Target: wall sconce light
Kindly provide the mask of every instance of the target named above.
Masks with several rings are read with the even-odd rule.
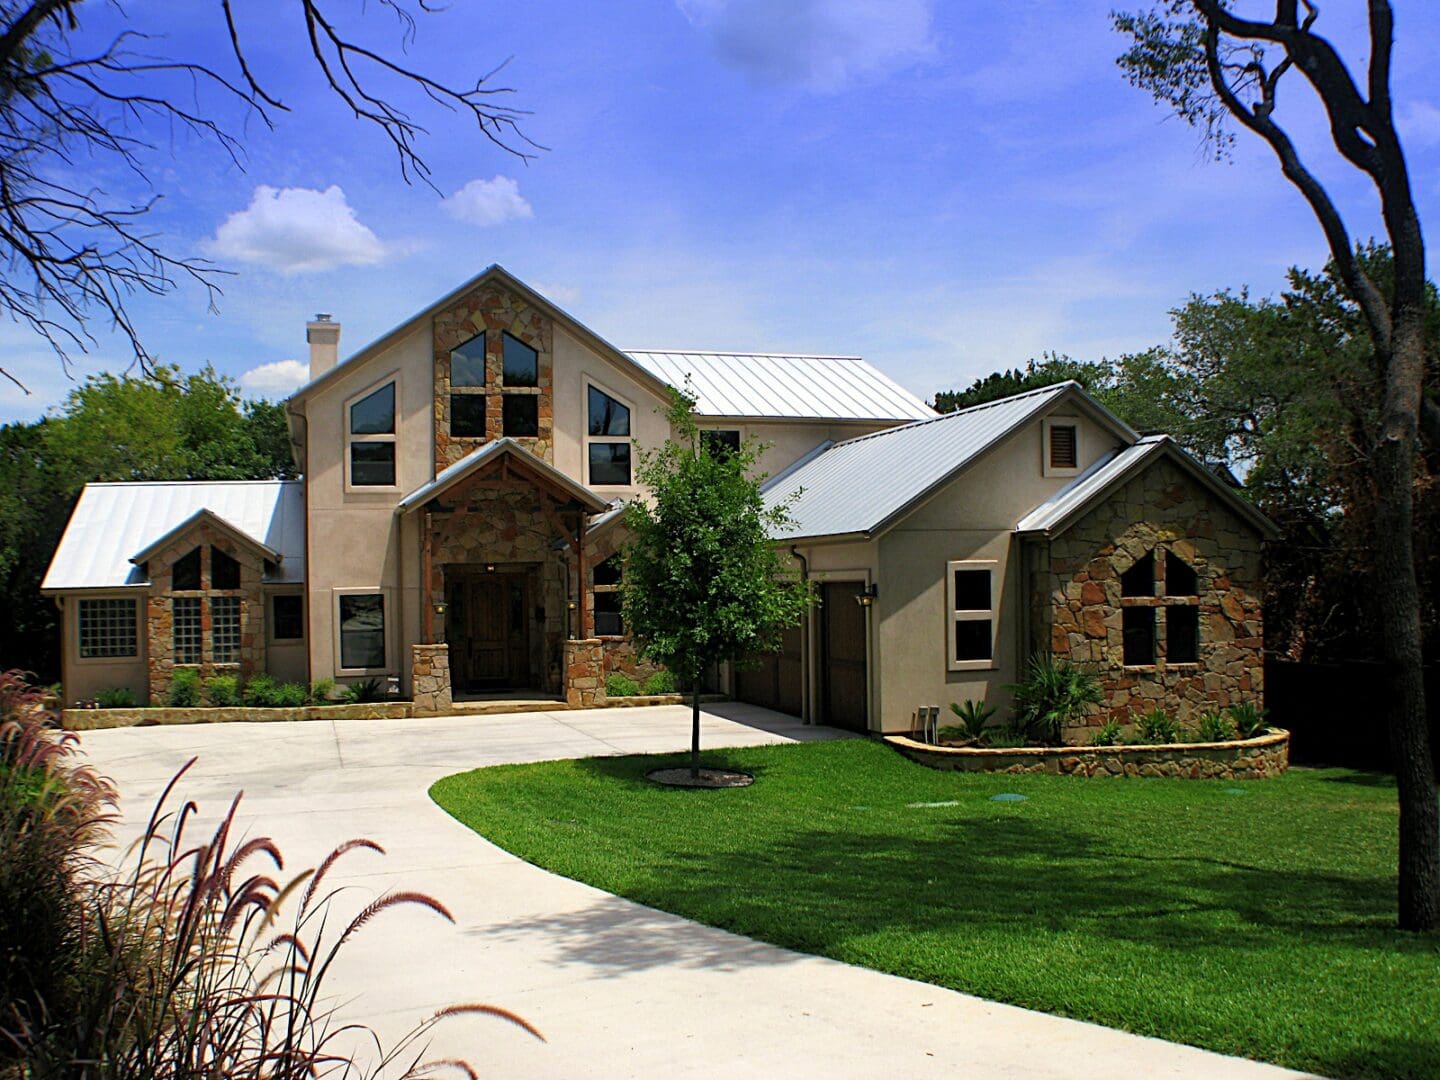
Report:
[[[493,573],[497,570],[495,564],[486,564],[484,569],[486,573]]]
[[[878,586],[872,582],[862,590],[855,598],[857,603],[863,608],[867,609],[871,608],[878,597]]]
[[[578,602],[575,600],[567,600],[567,610],[571,612],[578,610]]]
[[[448,606],[444,601],[440,601],[433,604],[433,611],[438,615],[443,615],[446,613]]]

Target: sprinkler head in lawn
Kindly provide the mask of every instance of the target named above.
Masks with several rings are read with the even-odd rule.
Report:
[[[1003,802],[1021,802],[1027,800],[1027,796],[1016,793],[1002,793],[990,797],[990,801]]]

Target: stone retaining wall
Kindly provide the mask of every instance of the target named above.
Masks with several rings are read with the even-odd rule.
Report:
[[[229,707],[97,709],[66,709],[61,713],[62,726],[68,730],[82,731],[129,727],[210,723],[297,721],[310,720],[359,720],[404,718],[413,714],[409,701],[282,708]]]
[[[933,746],[901,736],[888,736],[885,741],[910,759],[933,768],[963,772],[1040,773],[1087,776],[1162,777],[1197,779],[1262,779],[1280,775],[1288,769],[1289,731],[1274,730],[1252,739],[1218,743],[1187,743],[1157,746],[1073,747],[1045,748],[989,748]]]

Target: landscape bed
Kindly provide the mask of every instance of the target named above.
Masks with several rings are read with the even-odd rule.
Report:
[[[1440,938],[1395,931],[1396,797],[1390,777],[1347,770],[1295,770],[1263,782],[1150,779],[1132,783],[1079,783],[1067,776],[940,772],[918,766],[874,741],[840,741],[706,753],[705,765],[751,772],[757,782],[744,790],[694,791],[662,788],[644,780],[646,771],[685,760],[681,755],[636,756],[496,767],[444,778],[430,789],[437,802],[465,824],[532,863],[648,905],[772,943],[1036,1009],[1332,1076],[1432,1076],[1440,1074]]]

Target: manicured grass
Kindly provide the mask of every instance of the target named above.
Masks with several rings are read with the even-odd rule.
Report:
[[[1396,801],[1389,778],[1345,770],[1296,770],[1279,779],[1246,783],[946,774],[915,765],[874,742],[844,741],[709,753],[707,763],[756,773],[752,788],[716,791],[661,789],[642,779],[645,772],[681,756],[605,758],[484,769],[439,780],[430,791],[439,805],[491,840],[537,865],[664,910],[770,942],[1012,1003],[1333,1076],[1440,1076],[1440,939],[1394,931]],[[991,801],[1005,792],[1024,794],[1024,802]]]

